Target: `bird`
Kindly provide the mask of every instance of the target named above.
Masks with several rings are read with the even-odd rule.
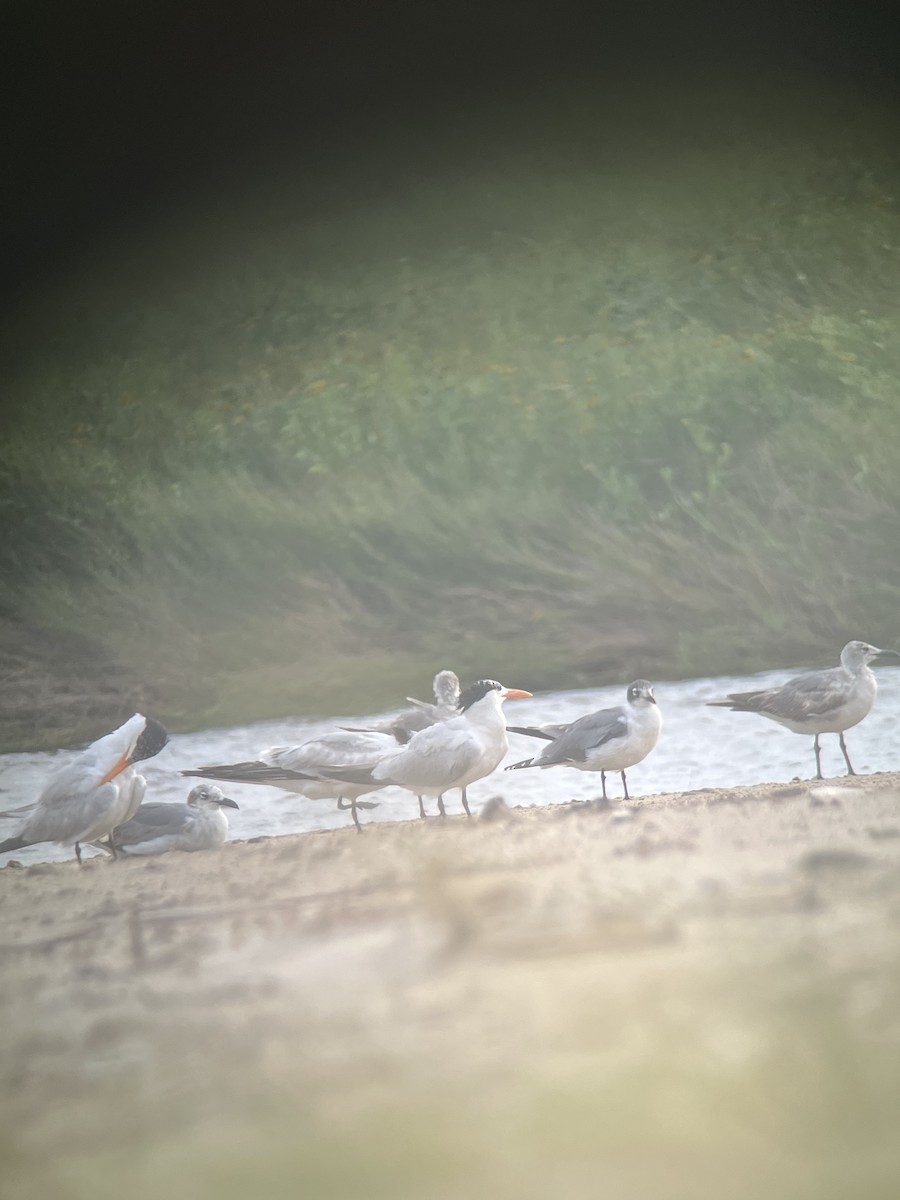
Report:
[[[134,764],[154,756],[167,744],[169,734],[157,720],[136,713],[120,727],[94,742],[50,777],[19,834],[0,843],[0,854],[43,842],[73,844],[77,861],[82,862],[81,844],[97,842],[133,816],[142,801],[146,786],[145,778],[134,771]]]
[[[336,765],[368,763],[375,757],[397,747],[397,739],[386,733],[337,730],[325,733],[294,746],[277,746],[264,750],[256,760],[208,766],[182,771],[181,775],[222,781],[273,786],[314,800],[333,799],[341,811],[349,808],[357,831],[361,831],[357,808],[374,808],[372,803],[359,801],[360,796],[386,786],[377,782],[352,783],[322,776],[323,769]]]
[[[343,728],[359,732],[382,732],[392,735],[398,744],[406,744],[413,734],[433,724],[447,720],[457,715],[460,692],[459,678],[453,670],[441,670],[434,676],[433,683],[435,702],[424,701],[409,697],[405,698],[413,707],[379,721],[363,726],[344,726]]]
[[[431,725],[448,720],[457,715],[460,693],[460,682],[455,672],[446,669],[438,672],[433,680],[434,703],[409,697],[405,698],[413,707],[374,724],[361,727],[345,726],[342,728],[359,732],[381,732],[391,734],[398,744],[405,745],[414,734]],[[426,817],[423,796],[418,795],[419,817]]]
[[[457,715],[415,733],[405,745],[397,745],[372,759],[368,764],[333,766],[325,772],[327,776],[361,784],[366,782],[380,786],[393,784],[421,796],[436,796],[441,817],[447,815],[442,798],[449,789],[461,788],[464,812],[471,817],[467,796],[467,786],[493,772],[508,751],[508,739],[502,707],[503,700],[532,697],[530,692],[507,687],[493,679],[482,679],[471,685],[460,696]]]
[[[642,761],[656,746],[662,726],[662,719],[652,686],[647,680],[639,679],[628,685],[625,704],[590,713],[569,724],[525,727],[509,727],[511,732],[548,739],[550,743],[540,755],[506,766],[506,771],[537,767],[567,766],[584,771],[600,771],[604,802],[607,798],[605,772],[618,771],[621,775],[625,799],[630,799],[627,787],[626,769]]]
[[[864,719],[872,708],[877,694],[877,681],[868,664],[879,659],[900,660],[896,651],[882,650],[863,641],[853,639],[843,647],[839,666],[805,672],[792,678],[779,687],[729,694],[726,699],[708,702],[709,706],[724,707],[736,712],[752,712],[768,718],[799,734],[813,734],[817,778],[822,780],[820,734],[837,733],[849,775],[856,774],[849,757],[843,733]]]
[[[141,804],[134,816],[114,829],[110,836],[111,846],[117,851],[128,856],[143,856],[160,854],[170,850],[191,852],[219,848],[227,838],[228,820],[223,808],[239,809],[238,803],[226,796],[215,784],[199,784],[190,791],[185,804],[162,803],[150,802]]]

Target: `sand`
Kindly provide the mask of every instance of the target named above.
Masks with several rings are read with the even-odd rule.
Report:
[[[605,808],[582,804],[515,810],[493,801],[478,819],[418,820],[228,844],[215,853],[5,867],[0,873],[4,1178],[16,1196],[243,1195],[250,1184],[262,1194],[429,1196],[695,1196],[728,1195],[826,1195],[850,1156],[863,1157],[876,1185],[900,1179],[898,1152],[875,1116],[848,1127],[846,1108],[895,1100],[900,1030],[900,773],[653,797]],[[792,1154],[778,1132],[793,1122],[805,1151]]]

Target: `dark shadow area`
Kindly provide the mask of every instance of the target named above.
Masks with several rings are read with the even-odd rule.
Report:
[[[843,5],[774,6],[524,0],[520,2],[406,4],[345,0],[327,4],[157,3],[70,5],[46,1],[7,6],[3,22],[9,100],[4,107],[8,138],[3,286],[8,301],[22,287],[58,273],[96,238],[235,178],[301,161],[310,174],[337,147],[353,148],[463,108],[531,101],[542,89],[580,81],[608,100],[612,120],[621,85],[664,93],[705,77],[725,79],[737,73],[804,71],[887,95],[896,82],[895,25],[876,8]]]

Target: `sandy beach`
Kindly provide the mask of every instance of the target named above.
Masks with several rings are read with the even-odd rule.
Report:
[[[2,1125],[5,1193],[19,1197],[226,1197],[230,1195],[608,1197],[888,1196],[900,1185],[900,1143],[895,1134],[900,1075],[900,773],[647,797],[628,804],[509,808],[498,798],[478,818],[450,817],[226,844],[220,852],[125,861],[99,860],[3,868]]]

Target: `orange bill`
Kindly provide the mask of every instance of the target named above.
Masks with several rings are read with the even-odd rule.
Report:
[[[528,691],[514,688],[507,688],[505,696],[506,699],[527,698],[531,698],[533,694]]]
[[[130,753],[125,753],[103,777],[97,786],[102,786],[110,781],[131,765]]]

